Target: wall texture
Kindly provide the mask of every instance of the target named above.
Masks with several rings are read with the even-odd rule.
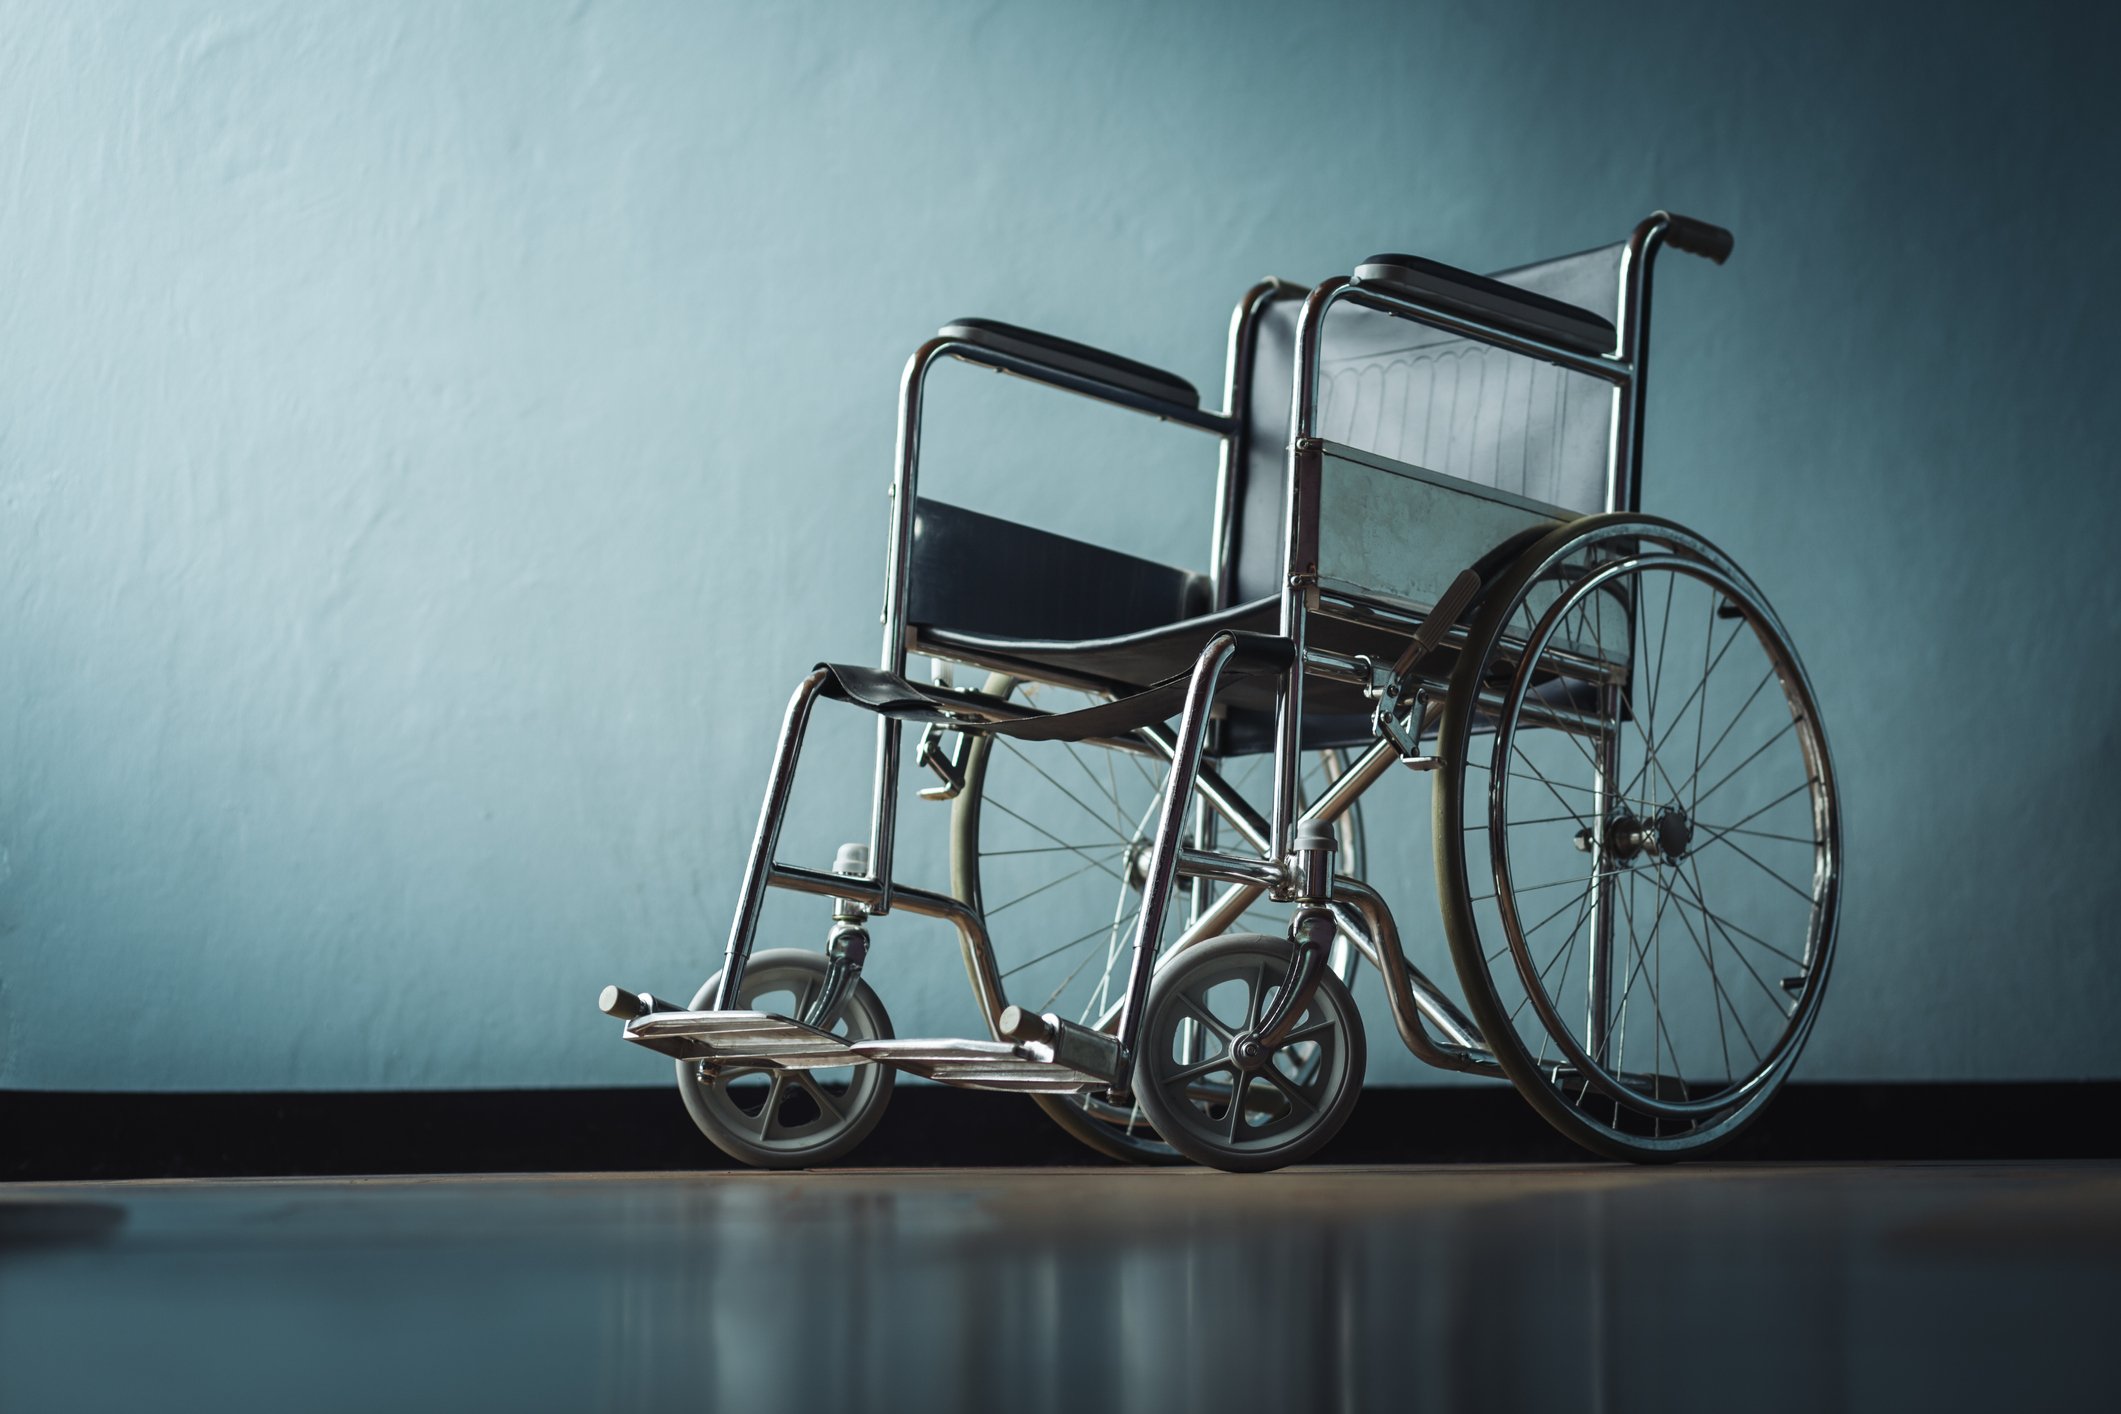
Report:
[[[1386,247],[1489,268],[1614,238],[1658,204],[1724,221],[1740,234],[1727,270],[1672,258],[1661,290],[1646,502],[1719,538],[1774,596],[1822,692],[1848,792],[1843,960],[1803,1073],[1818,1078],[2121,1076],[2116,870],[2115,412],[2100,351],[2117,313],[2115,25],[2082,6],[1640,6],[1633,36],[1605,8],[1525,0],[1377,5],[857,4],[0,3],[0,1087],[185,1089],[663,1083],[662,1066],[618,1045],[587,1004],[601,982],[689,989],[717,951],[781,699],[811,661],[873,653],[896,371],[944,318],[976,312],[1055,329],[1217,384],[1228,305],[1261,273],[1316,279]],[[1210,470],[1196,445],[964,373],[938,387],[933,482],[942,495],[1196,563]],[[911,918],[884,926],[874,974],[905,1032],[944,1029],[970,1015],[947,933]],[[812,851],[859,832],[866,729],[849,721],[823,736],[793,843]],[[940,820],[912,812],[912,870],[935,869]],[[1412,1080],[1418,1069],[1380,1042],[1373,1077]],[[1411,943],[1440,966],[1441,944],[1414,915]]]

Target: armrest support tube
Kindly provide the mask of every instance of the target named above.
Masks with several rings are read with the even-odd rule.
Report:
[[[917,493],[917,476],[923,397],[926,379],[935,362],[949,350],[952,341],[937,337],[922,344],[909,359],[902,375],[896,439],[890,540],[887,545],[885,598],[880,668],[903,677],[907,653],[908,588]],[[874,914],[888,913],[891,905],[896,805],[902,737],[901,723],[880,714],[877,723],[877,747],[872,799],[869,880],[879,886]]]
[[[797,687],[786,708],[727,943],[717,992],[711,1003],[714,1010],[733,1009],[751,951],[764,893],[774,866],[774,857],[808,722],[828,675],[823,668],[810,672]]]
[[[1224,669],[1236,651],[1237,641],[1227,630],[1211,638],[1198,657],[1189,687],[1143,887],[1137,920],[1125,1003],[1117,1026],[1122,1058],[1114,1089],[1119,1094],[1129,1087],[1157,950],[1182,848],[1186,814],[1202,752],[1210,709]]]

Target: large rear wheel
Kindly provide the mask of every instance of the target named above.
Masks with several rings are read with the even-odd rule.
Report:
[[[1435,831],[1440,903],[1467,1002],[1503,1069],[1547,1120],[1585,1146],[1612,1157],[1660,1161],[1704,1153],[1740,1133],[1787,1077],[1816,1018],[1835,947],[1841,843],[1834,774],[1812,689],[1778,619],[1750,580],[1713,545],[1671,523],[1640,515],[1591,516],[1558,530],[1525,554],[1487,596],[1456,667],[1441,728]]]

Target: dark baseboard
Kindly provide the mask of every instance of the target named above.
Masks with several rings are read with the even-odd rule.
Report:
[[[595,1090],[214,1094],[0,1092],[0,1181],[183,1177],[690,1170],[737,1167],[697,1135],[671,1088]],[[1748,1161],[2105,1159],[2121,1157],[2121,1128],[2101,1119],[2121,1112],[2121,1081],[1919,1084],[1792,1084],[1722,1160]],[[1582,1162],[1588,1157],[1552,1131],[1509,1089],[1479,1088],[1367,1090],[1346,1128],[1316,1159],[1321,1163]],[[900,1088],[881,1127],[846,1163],[863,1167],[1056,1166],[1107,1162],[1074,1142],[1021,1097],[910,1086]]]

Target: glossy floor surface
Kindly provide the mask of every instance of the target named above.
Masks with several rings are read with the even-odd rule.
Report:
[[[1254,1177],[1171,1171],[840,1171],[811,1174],[134,1183],[0,1188],[0,1410],[259,1410],[1174,1411],[2113,1408],[2121,1397],[2121,1165],[1875,1165],[1823,1167],[1311,1169]]]

